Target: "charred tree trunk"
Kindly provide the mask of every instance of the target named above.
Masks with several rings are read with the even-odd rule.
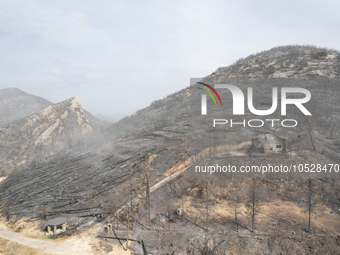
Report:
[[[119,222],[118,217],[118,212],[116,212],[116,226],[118,231],[118,222],[119,224],[118,220]]]
[[[131,188],[130,186],[131,192],[131,196],[130,200],[131,198],[130,202],[131,214],[131,228],[133,231],[133,194],[132,183],[130,184]]]
[[[238,232],[238,225],[237,212],[237,204],[235,201],[235,218],[236,228],[236,232]]]
[[[311,221],[311,217],[312,203],[312,182],[310,178],[309,180],[309,191],[308,206],[308,232],[310,232]]]
[[[132,170],[131,165],[129,162],[130,178],[130,200],[131,216],[131,227],[133,231],[133,191],[132,176]]]
[[[209,184],[208,182],[206,189],[206,230],[209,230]]]
[[[9,200],[8,189],[6,192],[7,199],[6,197],[6,218],[8,222],[10,219],[10,213],[9,204]]]
[[[252,198],[252,228],[251,232],[254,232],[254,228],[255,214],[255,206],[256,202],[255,201],[255,178],[253,178],[253,183]]]
[[[252,232],[253,233],[255,229],[255,219],[257,215],[261,210],[260,206],[259,205],[259,196],[261,196],[257,194],[257,189],[256,182],[255,178],[252,178],[252,184],[250,187],[249,193],[246,204],[247,212],[247,214],[251,221],[251,225],[250,232]]]
[[[171,220],[170,203],[168,202],[167,205],[167,209],[168,225],[168,229],[170,232],[171,225],[169,224],[171,224],[170,220]],[[170,184],[171,180],[168,184],[169,191],[166,190],[166,198],[168,200],[166,201],[170,201],[170,199],[169,195],[171,191],[171,189]]]
[[[146,202],[148,209],[149,225],[149,230],[151,230],[151,220],[150,203],[150,191],[149,178],[147,172],[147,170],[145,170],[146,182]]]
[[[129,236],[129,228],[130,218],[130,214],[131,208],[129,207],[128,215],[127,230],[127,235],[126,246],[126,250],[128,250],[128,246]]]

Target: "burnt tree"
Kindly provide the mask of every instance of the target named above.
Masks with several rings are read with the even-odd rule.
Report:
[[[209,230],[209,207],[210,203],[209,198],[209,194],[210,182],[207,182],[206,189],[206,230]]]
[[[254,232],[255,226],[255,220],[260,211],[259,200],[259,196],[256,184],[256,180],[254,177],[252,180],[252,186],[251,184],[250,190],[246,204],[247,212],[248,215],[251,219],[251,232]]]
[[[149,230],[151,230],[151,219],[150,202],[150,189],[149,178],[146,168],[145,170],[146,186],[146,203],[148,210],[149,226]]]
[[[130,162],[129,165],[129,169],[130,175],[129,180],[130,178],[130,200],[131,216],[131,227],[133,231],[133,218],[134,220],[133,215],[133,191],[134,193],[133,184],[132,177],[133,173],[132,168]]]
[[[309,177],[308,184],[308,227],[307,231],[310,232],[311,223],[311,219],[312,205],[312,181]]]

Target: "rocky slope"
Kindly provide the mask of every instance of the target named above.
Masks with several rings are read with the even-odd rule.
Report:
[[[53,103],[43,98],[29,94],[19,89],[15,88],[0,89],[0,126],[29,116],[40,111]],[[109,126],[109,123],[93,116],[89,111],[83,110],[85,115],[95,130],[99,130]]]
[[[143,239],[151,254],[198,252],[202,254],[261,254],[327,254],[338,254],[340,249],[340,225],[339,204],[340,185],[338,179],[309,180],[305,179],[259,179],[254,182],[250,179],[222,179],[206,180],[192,179],[186,169],[196,159],[205,160],[221,148],[227,150],[217,153],[226,154],[225,160],[236,160],[252,164],[257,160],[272,164],[292,162],[310,163],[317,159],[324,163],[340,163],[339,104],[340,82],[337,77],[340,57],[338,52],[312,47],[289,46],[276,48],[247,58],[229,67],[222,67],[202,80],[209,84],[224,83],[238,85],[244,93],[247,87],[254,87],[254,95],[262,95],[255,107],[259,109],[268,109],[271,104],[271,92],[263,90],[264,85],[274,87],[306,87],[312,92],[312,99],[306,106],[313,114],[313,118],[305,117],[298,111],[289,111],[287,118],[299,119],[299,125],[296,129],[288,130],[278,126],[254,129],[226,128],[224,138],[210,144],[209,135],[214,138],[212,130],[201,125],[199,132],[208,134],[206,142],[198,143],[199,139],[192,140],[193,124],[200,120],[191,117],[200,107],[192,107],[192,101],[200,102],[201,91],[194,86],[188,87],[161,100],[110,126],[105,132],[105,142],[85,154],[69,155],[40,166],[10,175],[0,186],[0,200],[3,204],[8,200],[11,214],[17,217],[63,215],[68,217],[83,216],[75,222],[73,230],[95,224],[102,213],[111,223],[116,222],[114,215],[118,214],[120,222],[118,235],[125,235],[127,207],[130,203],[131,192],[133,198],[134,230],[130,233],[134,239]],[[281,157],[269,157],[253,158],[247,153],[253,137],[269,132],[286,139],[290,145],[288,153]],[[215,108],[209,104],[209,110],[214,109],[217,116],[223,110],[226,118],[231,118],[232,97],[227,91],[219,91],[225,108]],[[255,229],[252,229],[250,200],[256,190],[256,214]],[[145,196],[146,186],[150,186],[151,199],[150,218]],[[312,207],[312,229],[307,230],[309,203]],[[136,243],[131,246],[135,253],[142,254],[140,245]],[[281,118],[278,110],[266,118]],[[207,211],[210,211],[209,230],[207,230]],[[33,141],[41,144],[48,140],[40,138]],[[179,207],[184,211],[183,216],[175,213]],[[197,143],[194,151],[189,151],[192,142]],[[244,118],[248,119],[252,117],[248,110]]]
[[[0,165],[9,169],[17,168],[24,169],[31,163],[36,163],[45,161],[56,154],[64,152],[71,149],[75,144],[80,142],[85,136],[93,132],[92,127],[87,119],[81,106],[77,98],[72,98],[56,104],[48,106],[37,113],[30,116],[7,124],[0,127],[0,149],[2,152],[0,156]]]
[[[290,78],[313,77],[320,76],[318,77],[339,78],[340,76],[339,52],[333,50],[323,49],[315,47],[301,46],[286,46],[284,47],[277,47],[270,50],[246,57],[245,59],[240,59],[233,65],[226,67],[221,67],[211,74],[216,77],[221,76],[232,78],[240,77],[244,78],[247,77],[255,79],[260,78]]]

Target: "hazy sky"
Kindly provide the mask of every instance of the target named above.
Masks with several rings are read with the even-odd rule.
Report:
[[[276,46],[294,44],[308,44],[340,50],[340,34],[338,33],[340,24],[340,1],[315,1],[272,1],[241,1],[183,1],[101,0],[97,1],[75,0],[42,1],[28,0],[0,0],[0,88],[15,87],[32,94],[43,97],[55,103],[76,95],[84,108],[95,114],[99,113],[113,117],[129,115],[141,108],[146,107],[155,100],[160,99],[189,85],[190,77],[204,77],[220,67],[230,65],[238,59]]]

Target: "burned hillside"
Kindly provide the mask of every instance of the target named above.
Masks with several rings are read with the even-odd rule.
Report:
[[[307,117],[293,107],[288,108],[286,119],[299,119],[299,125],[294,129],[287,129],[279,125],[253,129],[223,127],[225,133],[224,138],[214,141],[214,129],[201,125],[203,120],[190,118],[201,108],[192,107],[192,101],[200,102],[201,92],[193,85],[154,103],[131,116],[113,124],[104,131],[104,139],[85,153],[79,152],[58,158],[11,174],[0,186],[0,200],[4,216],[20,218],[33,217],[45,221],[56,216],[74,218],[74,224],[69,226],[69,231],[82,231],[95,224],[101,224],[101,232],[97,235],[105,235],[104,228],[109,222],[119,236],[126,235],[128,207],[131,206],[132,217],[131,238],[143,240],[150,254],[197,252],[204,254],[222,254],[231,251],[235,254],[244,254],[248,252],[256,254],[289,253],[293,251],[310,254],[317,250],[323,253],[339,253],[340,186],[337,179],[235,179],[231,177],[211,180],[190,178],[188,167],[196,160],[205,160],[210,158],[251,163],[260,160],[272,164],[283,162],[312,162],[316,159],[326,163],[340,164],[340,118],[339,113],[340,83],[338,79],[339,53],[312,47],[289,46],[276,48],[245,59],[229,67],[221,68],[201,81],[210,84],[232,84],[237,86],[245,93],[247,87],[253,87],[255,98],[260,98],[254,106],[259,109],[268,109],[272,103],[272,92],[263,90],[264,85],[280,88],[285,87],[304,87],[311,91],[313,99],[305,105],[313,114],[313,118]],[[253,139],[269,133],[285,141],[284,154],[277,157],[271,155],[255,158],[250,153]],[[220,90],[220,94],[224,101],[225,109],[216,107],[211,103],[208,109],[213,116],[225,111],[226,119],[232,116],[232,98],[229,92]],[[280,102],[277,110],[269,116],[256,118],[280,119]],[[137,243],[130,247],[137,254],[143,254],[141,246]],[[247,121],[252,117],[247,109],[243,118]],[[119,243],[112,239],[107,239],[106,244]],[[208,133],[207,139],[193,139],[201,136]]]

